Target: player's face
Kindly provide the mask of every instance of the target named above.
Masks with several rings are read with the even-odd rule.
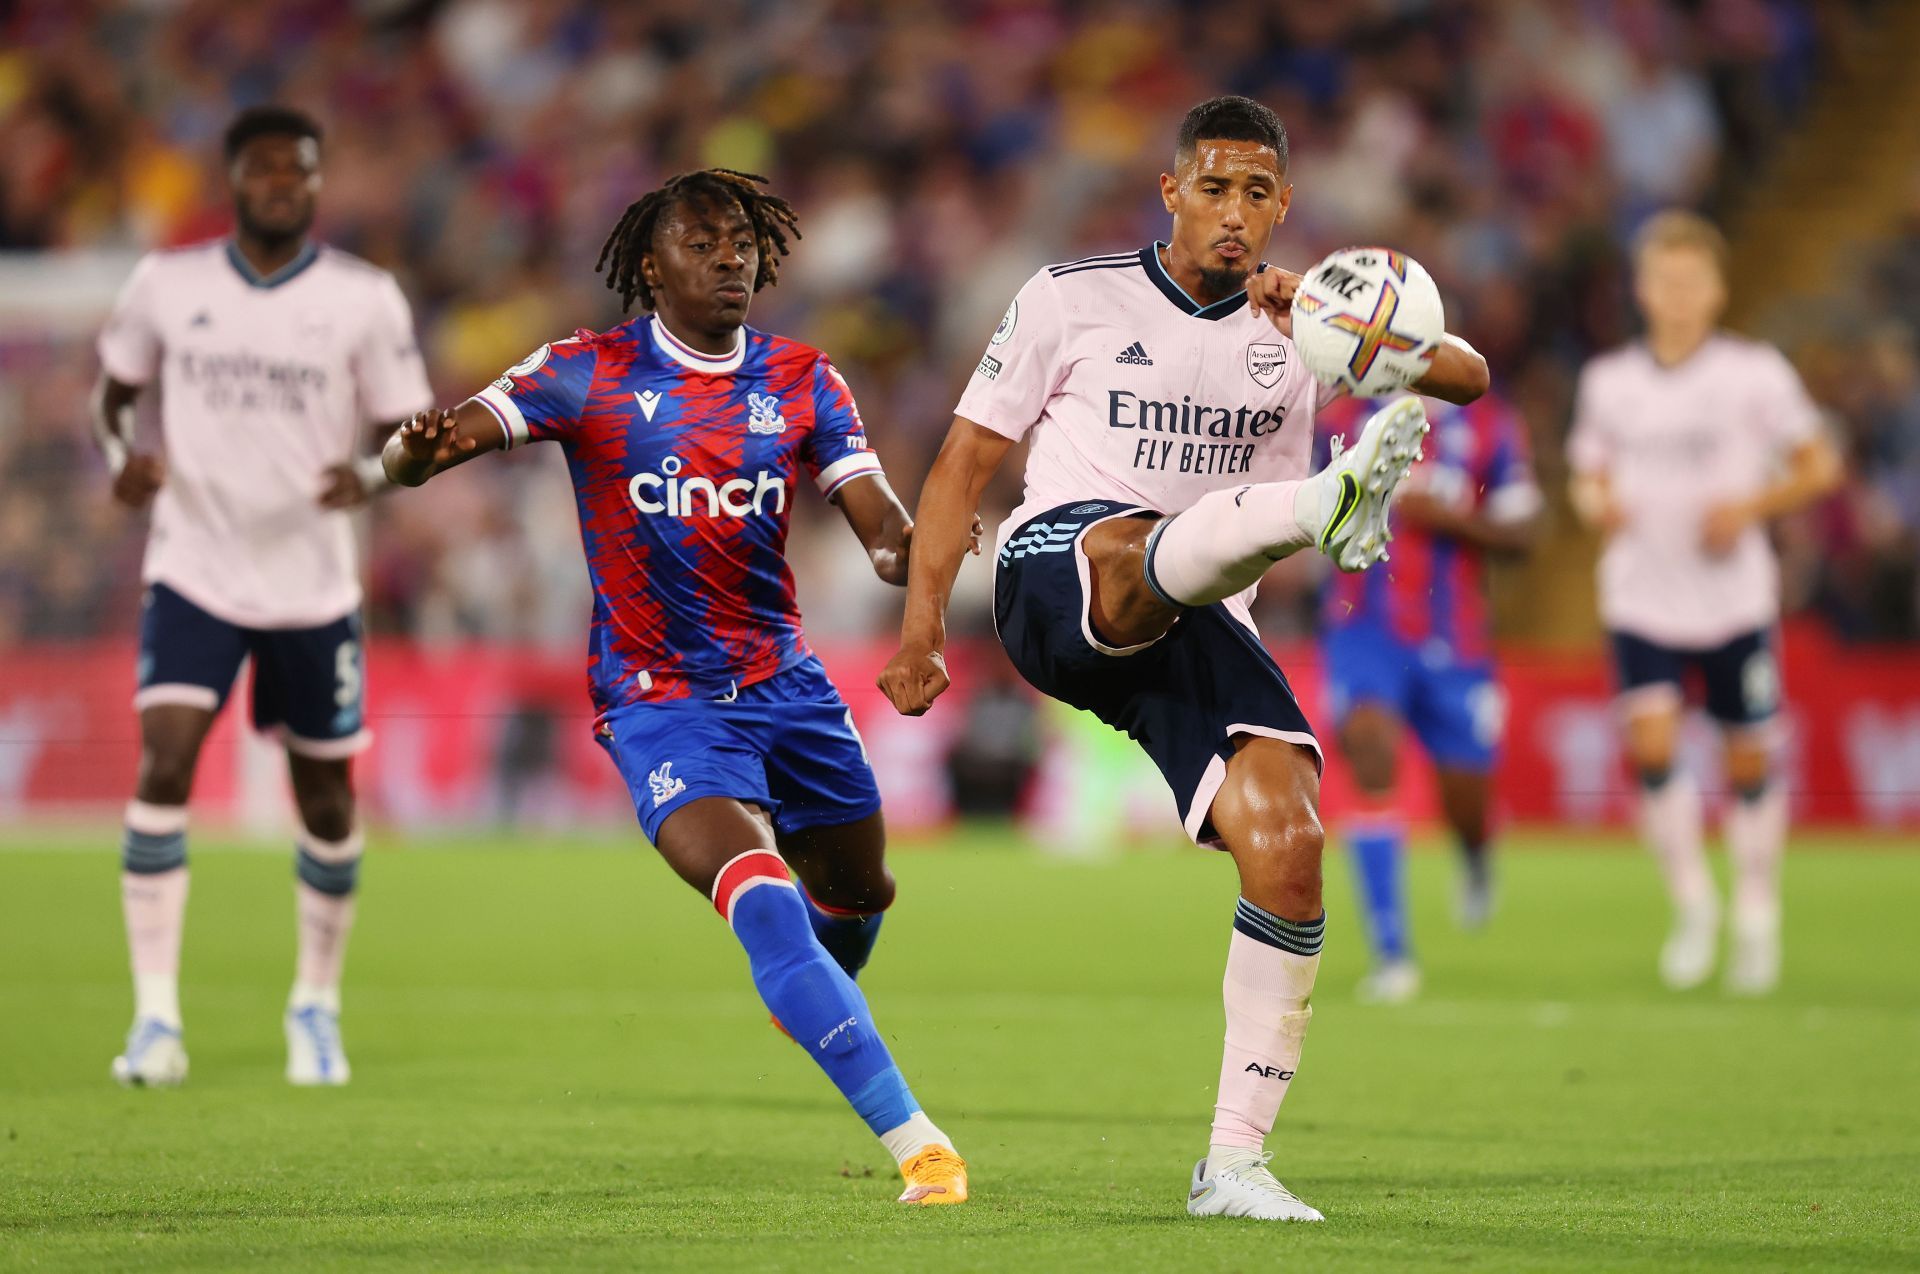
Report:
[[[1179,258],[1196,264],[1210,293],[1225,296],[1242,287],[1264,253],[1276,224],[1284,220],[1293,188],[1286,183],[1275,149],[1261,142],[1200,139],[1191,158],[1173,174],[1162,174],[1160,180],[1164,206],[1173,215],[1172,246]]]
[[[656,309],[700,331],[719,332],[744,324],[760,262],[752,225],[738,203],[681,203],[667,210],[656,230],[653,247],[641,264],[655,298]]]
[[[321,181],[318,143],[312,138],[270,135],[255,138],[244,145],[231,166],[229,177],[235,200],[237,220],[243,232],[271,242],[304,236],[313,224]]]
[[[1645,248],[1635,269],[1635,294],[1650,327],[1657,329],[1702,330],[1712,327],[1718,320],[1726,301],[1726,287],[1714,255],[1701,248],[1678,246]]]

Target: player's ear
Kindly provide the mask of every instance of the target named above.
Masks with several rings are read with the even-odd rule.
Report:
[[[1179,185],[1178,179],[1174,174],[1162,172],[1159,179],[1164,208],[1170,214],[1174,212],[1176,208]]]
[[[1289,183],[1282,184],[1278,190],[1276,197],[1277,210],[1274,224],[1278,225],[1284,221],[1290,209],[1293,186]]]

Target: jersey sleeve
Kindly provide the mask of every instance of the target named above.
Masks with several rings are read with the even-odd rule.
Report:
[[[1481,508],[1492,521],[1503,523],[1522,522],[1536,515],[1545,503],[1534,474],[1525,422],[1507,403],[1489,403],[1490,444],[1479,479]]]
[[[496,417],[504,432],[506,449],[534,441],[551,440],[564,441],[579,423],[596,367],[597,353],[593,344],[574,338],[544,344],[473,397]]]
[[[1774,447],[1783,452],[1789,452],[1820,435],[1823,425],[1821,412],[1809,395],[1797,371],[1786,356],[1769,346],[1760,365],[1760,408],[1757,421]]]
[[[1611,450],[1607,439],[1602,399],[1604,392],[1598,368],[1590,364],[1581,372],[1576,391],[1573,419],[1566,446],[1566,455],[1569,468],[1576,474],[1604,475],[1611,461]]]
[[[1044,269],[1036,273],[1019,291],[995,330],[956,407],[956,414],[1015,441],[1019,439],[1038,422],[1047,404],[1065,378],[1065,313],[1052,277]]]
[[[812,427],[801,446],[801,459],[824,497],[831,499],[847,482],[864,475],[883,473],[882,466],[869,441],[852,391],[839,371],[823,356],[816,361],[813,372],[812,399]]]
[[[361,404],[369,419],[378,422],[399,420],[434,404],[414,329],[410,308],[397,282],[390,275],[381,279],[374,298],[368,330],[354,362]]]
[[[152,310],[155,285],[156,258],[150,254],[139,261],[118,295],[98,341],[98,351],[105,373],[115,380],[130,385],[146,385],[158,371],[163,351],[156,317]]]

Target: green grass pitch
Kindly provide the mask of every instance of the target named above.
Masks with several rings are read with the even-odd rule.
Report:
[[[1416,936],[1428,969],[1427,998],[1398,1011],[1354,1002],[1363,955],[1344,861],[1329,861],[1330,939],[1304,1064],[1272,1144],[1282,1178],[1329,1217],[1319,1228],[1189,1220],[1181,1210],[1189,1168],[1206,1143],[1221,1027],[1218,987],[1234,892],[1228,860],[1191,849],[1091,863],[1047,859],[984,833],[897,854],[901,895],[864,984],[916,1092],[972,1162],[974,1202],[959,1209],[901,1209],[892,1166],[815,1070],[768,1026],[725,927],[639,843],[518,841],[375,846],[349,966],[346,1031],[357,1078],[341,1092],[285,1088],[278,1015],[292,964],[290,865],[283,854],[197,846],[183,986],[193,1080],[180,1092],[121,1092],[106,1073],[130,1010],[110,835],[45,837],[0,849],[0,1267],[12,1269],[437,1268],[753,1270],[1782,1269],[1920,1267],[1920,970],[1912,920],[1920,857],[1805,837],[1790,862],[1787,980],[1777,997],[1758,1003],[1660,991],[1652,971],[1665,916],[1650,864],[1617,841],[1521,836],[1504,862],[1502,910],[1492,931],[1466,937],[1447,918],[1453,865],[1439,852],[1415,855]]]

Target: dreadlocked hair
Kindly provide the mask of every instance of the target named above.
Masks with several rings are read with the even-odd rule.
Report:
[[[662,213],[684,200],[696,200],[738,204],[753,228],[760,264],[752,287],[756,292],[777,282],[778,258],[788,253],[788,237],[801,238],[794,209],[786,200],[762,190],[768,178],[723,167],[681,173],[629,205],[605,242],[595,266],[596,274],[606,267],[606,285],[620,295],[624,310],[630,310],[636,297],[646,311],[654,308],[654,295],[641,270],[641,257],[649,250]]]

